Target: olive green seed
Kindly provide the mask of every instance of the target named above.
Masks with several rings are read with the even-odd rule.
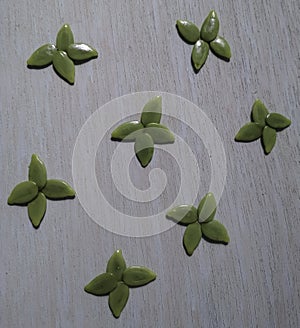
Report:
[[[151,282],[152,281],[156,278],[156,274],[148,268],[140,266],[133,266],[126,268],[124,272],[123,273],[123,281],[130,287],[137,287],[145,285]]]
[[[266,123],[265,122],[267,116],[269,112],[261,100],[257,99],[254,103],[252,107],[251,116],[252,120],[257,123],[264,127]]]
[[[183,238],[183,242],[185,250],[186,250],[187,254],[191,256],[199,244],[201,240],[202,234],[200,223],[196,222],[195,223],[189,224],[186,228]]]
[[[54,53],[53,58],[53,65],[57,73],[71,84],[74,84],[75,78],[75,66],[73,62],[68,56],[66,52],[62,51],[58,51]]]
[[[145,126],[150,123],[160,123],[160,121],[162,113],[162,97],[160,96],[156,96],[148,101],[143,108],[141,116],[141,123]]]
[[[209,45],[205,41],[199,40],[195,43],[195,44],[192,51],[192,62],[194,67],[197,71],[200,70],[206,61],[209,53]]]
[[[129,288],[126,284],[122,282],[118,282],[117,286],[109,295],[109,306],[113,314],[116,318],[119,318],[121,313],[126,305],[129,297]]]
[[[135,141],[137,133],[137,131],[138,131],[144,128],[143,124],[138,121],[129,121],[131,122],[126,122],[118,126],[111,134],[111,138],[117,140],[131,141]]]
[[[213,10],[211,10],[206,18],[203,23],[201,27],[200,34],[201,39],[207,42],[211,42],[212,41],[217,37],[219,30],[219,20],[217,15],[215,11]]]
[[[197,213],[197,209],[194,206],[190,205],[181,205],[174,208],[167,212],[166,217],[176,222],[184,225],[188,225],[197,221],[198,217]]]
[[[42,190],[42,191],[45,195],[47,198],[56,200],[61,199],[71,198],[75,197],[75,192],[70,185],[66,182],[62,180],[52,179],[48,180],[45,186]]]
[[[235,137],[235,140],[241,142],[250,142],[255,140],[261,137],[263,127],[259,124],[254,122],[250,122],[241,127]]]
[[[74,44],[74,38],[73,33],[69,25],[68,24],[64,24],[61,28],[57,34],[56,42],[56,46],[58,50],[63,51],[67,51],[69,45]]]
[[[211,192],[209,192],[202,198],[199,204],[197,212],[198,214],[198,219],[200,223],[208,222],[212,220],[213,220],[214,216],[215,216],[217,204],[216,205],[216,200],[213,193]]]
[[[179,33],[183,39],[187,42],[192,44],[196,42],[200,37],[200,31],[198,27],[193,23],[187,20],[177,20],[176,24],[178,29]]]
[[[38,187],[40,190],[46,185],[47,179],[47,173],[45,165],[41,159],[36,154],[32,154],[31,161],[29,167],[29,177],[28,175],[29,180],[35,182]]]
[[[141,133],[136,136],[136,138],[134,146],[135,153],[138,159],[142,166],[142,167],[146,167],[150,162],[153,156],[154,150],[154,145],[152,137],[147,133]]]
[[[84,60],[89,60],[98,56],[98,52],[95,49],[88,45],[83,43],[74,43],[69,45],[66,51],[69,57],[73,60],[81,61]]]
[[[267,115],[266,120],[267,125],[272,128],[279,130],[287,128],[291,123],[291,122],[289,119],[282,115],[278,113],[271,113]]]
[[[126,264],[122,254],[122,251],[120,250],[116,250],[109,260],[107,264],[106,272],[111,273],[116,277],[119,282],[122,278],[123,273],[126,268]]]
[[[43,193],[39,192],[37,197],[32,201],[28,204],[28,215],[31,221],[32,225],[36,228],[38,228],[45,214],[47,205],[47,201],[45,196]]]
[[[154,143],[157,144],[167,144],[174,143],[175,139],[174,134],[165,126],[161,124],[155,123],[150,123],[148,124],[147,124],[144,130],[144,132],[149,134],[152,138]]]
[[[223,37],[219,36],[217,36],[214,40],[210,42],[210,47],[213,53],[218,57],[228,60],[231,58],[231,51],[230,47],[228,43]]]
[[[37,67],[41,67],[46,66],[51,64],[53,60],[53,55],[56,50],[56,49],[55,45],[51,44],[45,44],[36,50],[30,57],[27,61],[27,65],[30,66]]]
[[[210,240],[216,242],[227,243],[225,244],[229,243],[230,239],[227,231],[223,224],[216,220],[214,220],[207,223],[205,223],[201,224],[201,227],[203,235]]]
[[[38,194],[38,187],[34,182],[30,181],[23,181],[15,186],[10,195],[8,199],[8,204],[11,205],[24,205],[30,202],[34,199],[35,199]]]
[[[96,277],[85,286],[84,290],[89,293],[98,296],[106,295],[113,291],[117,286],[117,279],[113,274],[109,273],[102,273]]]
[[[274,146],[276,141],[276,130],[268,126],[265,126],[263,130],[262,136],[262,140],[265,153],[268,154],[270,153]]]

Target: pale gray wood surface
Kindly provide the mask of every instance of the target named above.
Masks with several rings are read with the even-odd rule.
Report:
[[[0,328],[61,327],[65,328],[130,327],[300,327],[299,209],[300,165],[299,126],[299,49],[299,1],[240,1],[180,1],[118,1],[72,0],[42,1],[14,1],[2,0],[0,18],[1,70],[0,93],[1,108],[0,135],[1,180],[0,195]],[[26,179],[31,153],[38,153],[45,162],[50,176],[72,182],[72,157],[75,141],[83,124],[98,108],[114,98],[134,92],[148,90],[165,91],[184,97],[200,107],[211,119],[223,140],[227,159],[227,177],[225,189],[218,207],[218,217],[228,229],[232,240],[228,246],[214,245],[203,241],[190,259],[185,255],[181,242],[184,229],[178,225],[160,235],[144,238],[129,238],[112,233],[95,224],[81,206],[78,199],[49,203],[45,219],[38,230],[33,230],[24,207],[9,207],[5,202],[15,184]],[[116,248],[121,248],[128,263],[148,266],[157,273],[157,280],[145,287],[132,290],[128,303],[119,320],[114,319],[109,310],[106,297],[97,298],[85,293],[82,288],[93,277],[105,270],[107,260]],[[75,35],[75,40],[89,43],[99,49],[99,58],[76,68],[76,84],[71,86],[56,76],[51,67],[39,71],[26,68],[26,60],[35,49],[44,43],[55,42],[56,33],[63,23],[70,23]],[[222,33],[231,44],[233,56],[228,64],[211,55],[200,74],[195,75],[190,64],[191,47],[180,40],[175,27],[176,18],[186,18],[200,24],[212,7],[219,13]],[[265,157],[259,143],[239,144],[233,141],[235,133],[249,118],[251,105],[259,97],[273,110],[292,118],[292,126],[279,134],[277,143],[272,153]],[[209,185],[210,162],[201,140],[191,137],[188,131],[186,138],[201,163],[199,197],[205,194]],[[171,178],[168,184],[178,186],[181,179],[163,164]],[[108,154],[110,139],[99,151],[97,162]],[[145,173],[136,166],[139,176],[134,183],[141,189]],[[106,181],[107,168],[97,169],[97,177]],[[153,159],[153,165],[158,168],[163,161],[163,156]],[[184,169],[189,170],[188,157]]]

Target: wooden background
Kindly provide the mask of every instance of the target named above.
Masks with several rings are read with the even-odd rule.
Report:
[[[0,9],[1,78],[0,83],[0,177],[0,328],[60,327],[64,328],[129,327],[300,327],[300,249],[299,190],[300,184],[299,107],[299,16],[299,1],[260,0],[248,1],[236,0],[220,1],[212,0],[105,1],[97,0],[13,1],[1,0]],[[186,256],[182,247],[183,227],[177,226],[159,235],[145,238],[124,237],[107,231],[91,220],[77,199],[50,203],[39,230],[32,228],[24,207],[10,207],[6,204],[8,195],[16,183],[26,179],[31,153],[37,153],[45,161],[50,177],[63,179],[72,183],[72,157],[75,141],[82,126],[92,113],[112,99],[135,92],[150,90],[165,91],[184,97],[203,109],[214,124],[223,140],[227,159],[227,177],[225,189],[219,204],[217,215],[228,229],[232,240],[228,246],[210,244],[203,241],[192,257]],[[127,306],[118,320],[114,319],[108,307],[107,297],[93,297],[82,290],[86,283],[104,270],[109,256],[120,247],[128,263],[148,266],[157,273],[157,280],[145,287],[132,290]],[[63,23],[70,23],[76,40],[92,44],[99,52],[99,58],[76,68],[76,83],[72,87],[56,76],[51,67],[41,70],[28,70],[26,60],[35,49],[44,43],[55,42],[56,33]],[[189,19],[200,25],[207,14],[214,7],[220,18],[220,32],[230,43],[233,55],[230,64],[210,55],[201,73],[195,75],[190,64],[190,47],[179,38],[175,26],[176,19]],[[270,156],[265,156],[259,143],[239,144],[233,141],[235,133],[249,118],[251,106],[256,98],[261,98],[271,110],[279,112],[292,119],[292,126],[279,134],[276,146]],[[204,166],[198,195],[204,195],[208,190],[210,163],[200,139],[189,138],[189,130],[185,139],[202,160]],[[179,185],[178,175],[169,170],[171,178],[168,184]],[[101,145],[100,157],[104,158],[111,142]],[[108,173],[105,167],[97,172],[100,182]],[[164,156],[155,158],[149,167],[159,166]],[[138,181],[143,181],[145,172],[137,167]],[[189,170],[188,157],[184,169]]]

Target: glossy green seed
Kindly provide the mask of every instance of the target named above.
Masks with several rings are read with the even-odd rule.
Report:
[[[197,221],[198,217],[197,213],[197,209],[194,206],[190,205],[181,205],[174,208],[167,212],[166,217],[176,222],[184,225],[188,225]]]
[[[154,150],[154,145],[153,140],[149,134],[145,133],[141,133],[136,136],[136,138],[134,146],[135,153],[142,166],[145,167],[149,164],[153,156]]]
[[[31,221],[33,226],[36,228],[38,228],[45,214],[46,210],[47,202],[46,198],[44,194],[40,192],[36,198],[28,204],[28,215]]]
[[[63,51],[67,51],[69,45],[74,44],[74,38],[73,33],[69,25],[68,24],[64,24],[59,31],[57,35],[56,42],[56,46],[58,50]]]
[[[209,46],[205,41],[199,40],[198,40],[194,46],[192,52],[192,61],[193,65],[196,70],[200,70],[206,61],[209,53]]]
[[[259,124],[263,127],[265,126],[265,121],[268,114],[269,113],[267,109],[261,100],[257,99],[252,106],[251,117],[253,121]]]
[[[83,43],[74,43],[69,45],[66,51],[68,55],[71,59],[79,61],[83,60],[87,60],[98,57],[98,53],[95,49],[88,45]]]
[[[154,143],[157,144],[167,144],[174,143],[175,139],[175,138],[172,132],[165,126],[161,124],[154,123],[151,123],[147,124],[145,129],[144,132],[149,134],[152,138]]]
[[[261,137],[262,133],[262,129],[263,127],[259,124],[254,122],[250,122],[241,127],[237,134],[236,133],[235,139],[236,141],[247,142],[253,141]]]
[[[109,260],[107,264],[106,272],[114,274],[115,277],[120,281],[122,278],[123,273],[126,268],[126,264],[122,254],[122,251],[120,250],[116,250]]]
[[[131,141],[135,141],[135,140],[137,133],[135,132],[144,128],[143,124],[138,121],[129,121],[131,122],[126,122],[120,125],[112,132],[111,137],[112,139],[119,140]]]
[[[109,295],[109,306],[113,314],[118,319],[120,315],[127,303],[129,296],[129,290],[128,286],[124,283],[122,282],[118,282],[117,286]]]
[[[162,97],[160,96],[156,96],[146,103],[142,111],[141,118],[141,123],[145,126],[150,123],[160,123],[160,121],[162,113]]]
[[[12,191],[8,199],[8,204],[11,205],[24,205],[32,201],[37,196],[38,192],[38,188],[36,184],[34,182],[30,181],[25,181],[16,185],[14,189]]]
[[[280,130],[288,127],[291,123],[291,122],[289,119],[282,115],[277,113],[271,113],[267,115],[266,120],[267,125],[271,127],[272,128]]]
[[[219,30],[219,20],[215,11],[213,9],[212,12],[211,10],[203,23],[200,31],[200,35],[201,39],[207,42],[211,42],[212,41],[217,37]]]
[[[204,222],[208,222],[212,220],[213,220],[214,216],[215,216],[217,204],[214,196],[213,193],[209,192],[202,198],[200,202],[197,210],[199,222],[203,223]]]
[[[223,37],[219,36],[217,36],[214,40],[210,42],[210,47],[214,54],[219,57],[222,58],[229,60],[231,57],[231,51],[230,47],[228,43]]]
[[[187,254],[191,256],[199,244],[201,240],[202,235],[200,223],[196,222],[195,223],[189,224],[186,229],[183,237],[183,241],[184,247],[187,253]]]
[[[46,186],[42,189],[42,191],[48,199],[62,199],[71,198],[75,197],[75,192],[69,184],[62,180],[52,179],[48,180],[47,180]]]
[[[62,51],[58,51],[54,53],[53,58],[53,65],[57,73],[71,84],[74,84],[75,78],[75,67],[73,62],[68,56],[66,52]]]
[[[216,220],[207,223],[203,223],[201,226],[202,232],[204,236],[211,240],[215,242],[229,243],[230,239],[227,231],[223,224]]]
[[[200,31],[198,27],[193,23],[187,20],[177,20],[176,24],[178,29],[179,33],[183,39],[189,43],[195,43],[200,37]]]
[[[123,281],[130,287],[137,287],[145,285],[149,283],[155,279],[156,278],[156,274],[148,268],[140,266],[131,266],[126,269],[123,273]]]
[[[56,50],[56,49],[55,45],[49,44],[45,44],[36,50],[30,57],[27,61],[27,65],[29,66],[38,67],[46,66],[52,63],[53,59],[53,55]]]
[[[265,126],[263,130],[262,136],[262,140],[265,153],[268,154],[270,153],[274,146],[276,141],[276,130],[268,126]]]
[[[29,180],[35,182],[39,189],[41,189],[46,185],[47,179],[47,173],[46,168],[42,160],[35,154],[33,154],[31,158],[31,161],[29,167],[29,177],[28,175]]]
[[[113,274],[109,273],[103,273],[94,278],[94,279],[85,286],[84,290],[89,293],[98,296],[100,296],[108,294],[114,290],[117,286],[117,279]]]

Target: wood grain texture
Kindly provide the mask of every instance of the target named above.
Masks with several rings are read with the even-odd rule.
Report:
[[[0,87],[0,170],[1,174],[0,201],[0,327],[18,328],[57,327],[67,328],[126,327],[300,327],[300,321],[300,238],[300,197],[300,126],[299,74],[300,70],[299,23],[300,8],[298,0],[284,1],[275,0],[253,1],[229,0],[225,2],[201,0],[113,1],[90,0],[19,1],[2,0],[0,17],[1,70]],[[24,208],[6,206],[7,197],[14,185],[27,177],[27,169],[32,153],[38,153],[47,165],[49,177],[72,181],[72,157],[75,141],[82,126],[92,113],[112,99],[131,93],[145,90],[159,90],[182,96],[200,107],[211,119],[223,139],[227,160],[227,181],[216,216],[228,229],[232,241],[227,247],[201,242],[191,259],[186,256],[182,245],[183,227],[177,226],[159,235],[145,238],[129,238],[106,231],[91,220],[77,199],[60,202],[49,202],[46,217],[37,231],[32,228]],[[106,297],[97,298],[82,291],[85,284],[104,270],[109,256],[120,247],[128,263],[147,266],[157,273],[156,281],[142,288],[132,290],[127,306],[117,321],[111,314]],[[51,67],[41,70],[28,70],[26,60],[42,43],[55,42],[56,33],[63,23],[71,24],[76,41],[89,43],[99,51],[99,58],[76,68],[75,86],[70,86],[55,75]],[[189,19],[200,25],[212,7],[220,14],[220,32],[230,43],[233,55],[230,64],[210,55],[200,74],[195,75],[190,64],[191,47],[179,38],[175,26],[176,19]],[[292,126],[280,133],[273,152],[266,158],[259,143],[241,144],[233,142],[234,134],[249,118],[251,105],[257,97],[262,99],[269,109],[291,118]],[[178,134],[184,137],[196,154],[202,170],[199,196],[205,195],[209,186],[210,161],[202,141],[189,130],[179,129]],[[181,178],[169,168],[170,184],[178,187]],[[143,171],[138,169],[138,177],[133,178],[138,188],[142,188],[140,181],[146,181]],[[111,142],[101,144],[100,158],[106,158]],[[108,173],[105,167],[97,170],[97,179],[105,181]],[[163,156],[157,156],[152,164],[159,167]],[[190,165],[188,157],[184,169],[188,170]],[[164,206],[163,199],[157,202]]]

